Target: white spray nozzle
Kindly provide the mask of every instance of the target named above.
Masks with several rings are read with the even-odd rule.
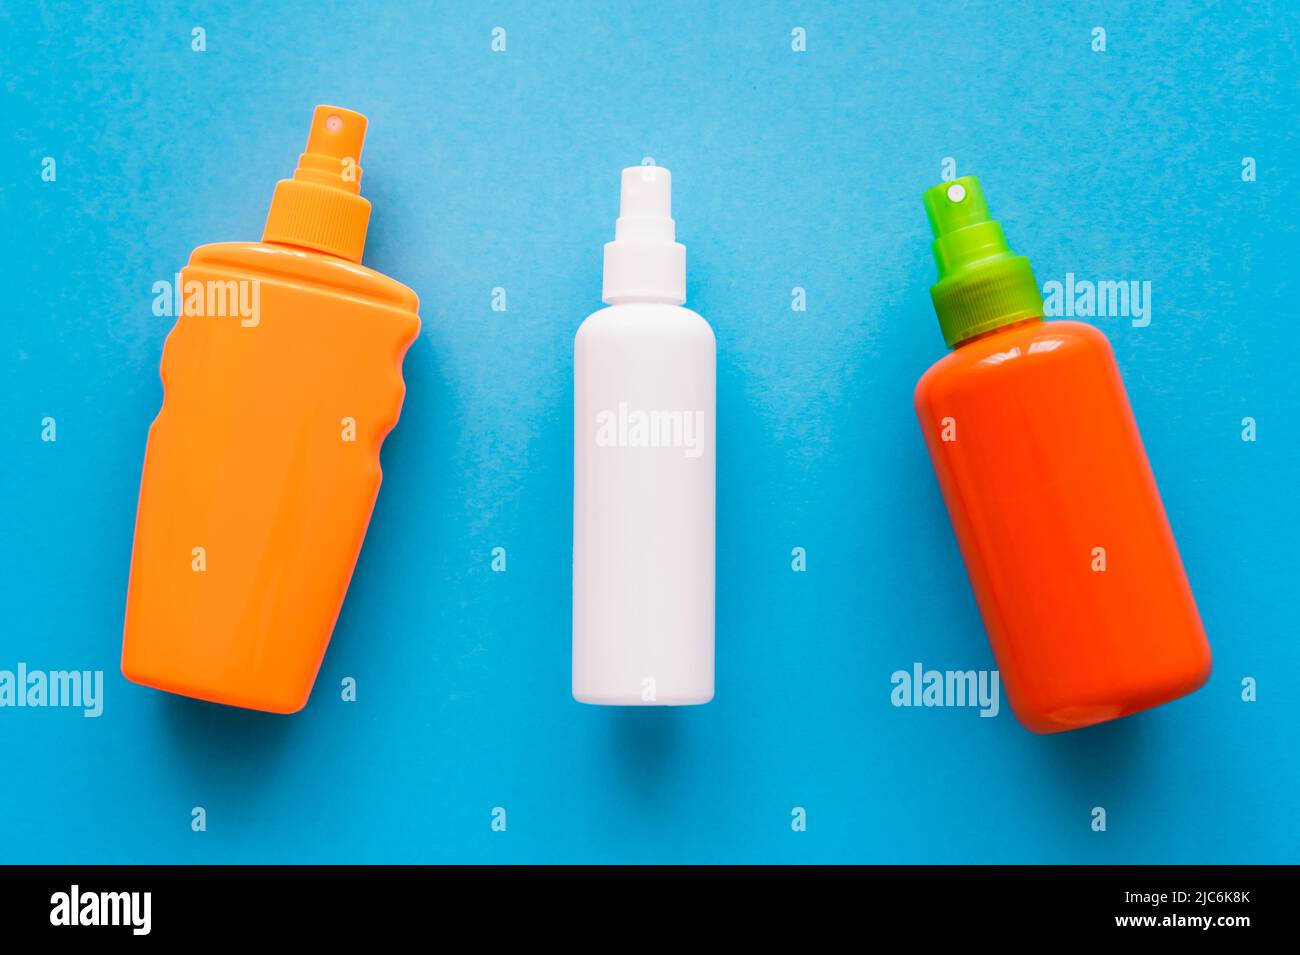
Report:
[[[603,300],[610,304],[641,301],[680,304],[685,302],[685,247],[675,241],[675,223],[671,216],[671,172],[663,167],[644,165],[623,169],[621,183],[620,214],[615,227],[615,240],[605,245]]]
[[[643,230],[661,234],[671,242],[673,235],[672,208],[672,174],[658,166],[633,166],[623,170],[623,193],[619,198],[619,222],[615,227],[615,238],[624,238],[624,232],[631,228],[639,233]]]

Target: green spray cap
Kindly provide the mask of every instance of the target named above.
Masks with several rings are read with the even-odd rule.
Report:
[[[992,219],[977,178],[968,175],[930,188],[922,195],[934,238],[932,249],[939,270],[939,280],[930,290],[945,342],[951,348],[972,337],[1015,322],[1044,315],[1042,297],[1027,258],[1011,253],[1000,223]]]

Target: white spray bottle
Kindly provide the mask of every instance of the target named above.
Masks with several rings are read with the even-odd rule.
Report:
[[[575,340],[575,430],[573,609],[573,695],[579,702],[614,705],[677,705],[707,703],[714,693],[715,425],[716,346],[712,329],[701,316],[685,307],[685,247],[675,241],[669,170],[654,165],[623,169],[620,212],[614,241],[605,245],[602,300],[609,305],[583,321]]]

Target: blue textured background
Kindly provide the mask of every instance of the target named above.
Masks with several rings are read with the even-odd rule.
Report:
[[[258,11],[205,3],[6,4],[0,12],[0,262],[4,274],[0,668],[103,668],[106,713],[0,708],[0,861],[1297,861],[1297,477],[1297,16],[1289,4],[1086,4],[1008,13],[1005,2],[837,9],[838,5],[604,4],[599,12],[498,3],[373,15],[358,3],[302,3]],[[147,428],[161,401],[157,364],[170,321],[151,316],[152,289],[204,242],[259,238],[274,182],[291,174],[315,104],[349,105],[371,117],[362,190],[375,204],[365,261],[420,293],[425,330],[406,360],[407,405],[383,452],[385,483],[346,604],[308,709],[285,719],[168,697],[124,682],[117,667],[136,495]],[[944,351],[927,293],[934,273],[919,192],[938,180],[943,156],[982,178],[997,216],[1040,276],[1151,280],[1154,312],[1149,328],[1105,318],[1217,657],[1211,683],[1191,698],[1119,723],[1047,739],[965,709],[893,709],[889,675],[899,667],[991,668],[992,660],[911,409],[913,383]],[[624,711],[580,706],[569,697],[572,334],[599,302],[601,245],[613,235],[619,169],[650,155],[674,172],[679,236],[689,247],[689,303],[713,322],[719,345],[717,698],[704,709]],[[492,547],[508,548],[508,573],[489,572]],[[790,572],[791,547],[808,548],[808,573]],[[808,832],[791,832],[790,807],[807,807]],[[57,443],[39,440],[42,416],[58,418]],[[508,832],[490,831],[491,807],[508,808]],[[1090,831],[1091,807],[1107,807],[1109,831]],[[358,679],[359,702],[340,702],[340,680]],[[1242,677],[1258,679],[1259,702],[1240,701]],[[790,51],[792,27],[808,29],[808,53]],[[508,313],[490,311],[492,287],[508,289]],[[207,832],[190,831],[190,807],[207,808]],[[58,182],[41,182],[41,157],[57,158]],[[790,311],[792,287],[808,289],[807,313]],[[1241,181],[1241,157],[1257,158],[1258,182]],[[1108,29],[1108,52],[1091,52],[1093,26]],[[496,25],[507,28],[508,53],[488,49]],[[194,25],[207,29],[207,53],[189,50]],[[1259,420],[1259,441],[1240,440],[1245,415]]]

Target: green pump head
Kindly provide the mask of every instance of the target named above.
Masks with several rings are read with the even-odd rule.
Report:
[[[934,238],[932,249],[939,271],[939,280],[930,290],[945,342],[951,348],[975,336],[1018,321],[1043,315],[1043,300],[1027,258],[1012,254],[1000,224],[992,219],[977,178],[968,175],[931,188],[922,195]]]

